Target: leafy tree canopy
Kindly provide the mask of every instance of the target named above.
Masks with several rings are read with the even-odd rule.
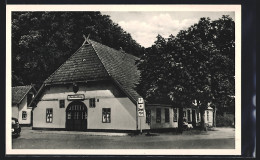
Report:
[[[141,71],[141,76],[140,83],[137,85],[138,91],[149,103],[166,103],[174,104],[181,108],[186,107],[191,105],[192,100],[197,100],[198,104],[202,111],[206,109],[208,103],[212,103],[213,105],[222,107],[226,104],[234,103],[234,93],[235,85],[234,81],[235,69],[235,40],[234,21],[228,16],[224,16],[221,18],[212,22],[209,18],[201,18],[198,23],[194,24],[186,30],[181,30],[175,37],[171,35],[167,38],[158,35],[154,45],[146,49],[146,52],[138,63],[139,68]]]
[[[140,56],[144,52],[144,48],[138,44],[135,40],[133,40],[130,34],[126,32],[117,24],[113,23],[109,16],[103,15],[99,12],[13,12],[12,15],[12,85],[24,85],[33,83],[36,84],[40,84],[64,62],[69,57],[81,46],[84,40],[83,38],[83,34],[87,35],[90,34],[90,38],[116,49],[121,48],[127,52],[136,56]]]

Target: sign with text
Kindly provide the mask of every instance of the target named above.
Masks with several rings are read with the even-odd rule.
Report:
[[[143,98],[138,98],[137,107],[138,118],[139,117],[144,117],[145,113],[144,114],[145,110],[144,112],[145,105],[144,107],[144,102]]]
[[[138,105],[138,109],[144,109],[144,104],[136,104]]]
[[[138,116],[140,117],[144,117],[144,109],[138,109]]]
[[[138,104],[143,104],[144,103],[143,98],[138,98]]]
[[[74,95],[68,95],[67,98],[69,100],[84,100],[85,98],[84,94],[76,94]]]

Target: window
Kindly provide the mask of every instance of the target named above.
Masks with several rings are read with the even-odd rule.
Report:
[[[26,120],[27,118],[27,112],[26,111],[22,111],[22,120]]]
[[[95,98],[90,98],[89,101],[89,106],[92,108],[96,107],[95,102]]]
[[[102,122],[105,123],[111,123],[111,109],[109,108],[103,108],[102,111]]]
[[[207,111],[207,121],[209,121],[209,111]]]
[[[53,119],[53,109],[51,108],[47,108],[46,111],[46,122],[48,123],[52,123]]]
[[[161,110],[162,109],[158,108],[156,110],[156,123],[161,123]]]
[[[165,108],[165,121],[166,123],[169,122],[169,109],[167,108]]]
[[[59,100],[59,104],[60,108],[65,108],[65,100]]]
[[[30,93],[28,94],[27,95],[27,106],[28,108],[30,103],[32,100],[33,96],[34,95]]]
[[[187,110],[187,118],[188,122],[191,122],[191,114],[190,110]]]
[[[151,110],[147,109],[146,110],[146,123],[150,124],[151,122]]]
[[[177,108],[175,108],[173,109],[173,113],[174,117],[173,115],[173,121],[176,122],[177,122]]]

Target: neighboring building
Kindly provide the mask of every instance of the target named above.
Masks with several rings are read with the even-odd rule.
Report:
[[[200,126],[201,118],[201,114],[198,108],[194,107],[190,107],[192,108],[184,108],[184,119],[185,119],[187,123],[192,124],[194,126]],[[207,125],[211,127],[212,125],[213,127],[213,109],[212,107],[208,107],[205,111],[204,117],[204,121]]]
[[[151,117],[150,120],[150,129],[163,129],[174,128],[178,128],[179,110],[179,108],[172,107],[171,105],[161,104],[150,104],[146,105],[146,114],[151,114],[147,117]],[[188,108],[183,108],[183,118],[187,123],[192,125],[194,128],[200,126],[201,118],[200,112],[198,108],[196,107],[186,107]],[[213,126],[213,109],[209,106],[205,111],[205,122],[209,127]]]
[[[29,104],[32,100],[36,92],[35,88],[31,85],[27,85],[29,86],[20,86],[12,87],[12,117],[17,118],[20,124],[23,125],[31,125],[32,119],[31,121],[32,113],[31,115],[32,107],[29,107]]]
[[[31,105],[33,106],[33,129],[47,129],[70,130],[92,130],[125,131],[136,131],[141,129],[145,130],[149,129],[168,128],[178,128],[178,109],[165,105],[148,104],[145,108],[147,111],[146,117],[138,118],[137,100],[142,97],[136,91],[136,85],[139,80],[140,74],[135,63],[138,58],[132,55],[128,54],[121,50],[116,50],[91,40],[86,39],[82,46],[62,65],[48,78],[44,82]],[[151,118],[151,126],[146,122],[149,117]]]

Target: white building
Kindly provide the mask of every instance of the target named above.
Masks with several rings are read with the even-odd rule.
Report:
[[[33,109],[33,129],[71,130],[91,131],[95,130],[100,131],[134,131],[154,129],[169,129],[178,128],[178,106],[150,104],[145,105],[146,114],[142,117],[138,117],[139,111],[137,105],[138,99],[142,97],[136,92],[136,85],[140,77],[140,72],[135,63],[138,57],[128,54],[120,50],[116,50],[107,46],[91,40],[86,40],[78,50],[48,78],[44,82],[42,86],[36,95],[32,103]],[[187,114],[193,117],[193,111],[187,109]],[[151,124],[147,123],[147,118],[151,118]],[[207,110],[206,113],[206,115],[211,110]],[[196,124],[199,122],[196,117]],[[211,122],[212,120],[207,121]]]
[[[32,100],[36,92],[35,88],[31,85],[26,85],[28,86],[20,86],[12,87],[12,117],[17,118],[20,124],[23,125],[31,125],[32,121],[32,107],[29,107],[29,104]]]

